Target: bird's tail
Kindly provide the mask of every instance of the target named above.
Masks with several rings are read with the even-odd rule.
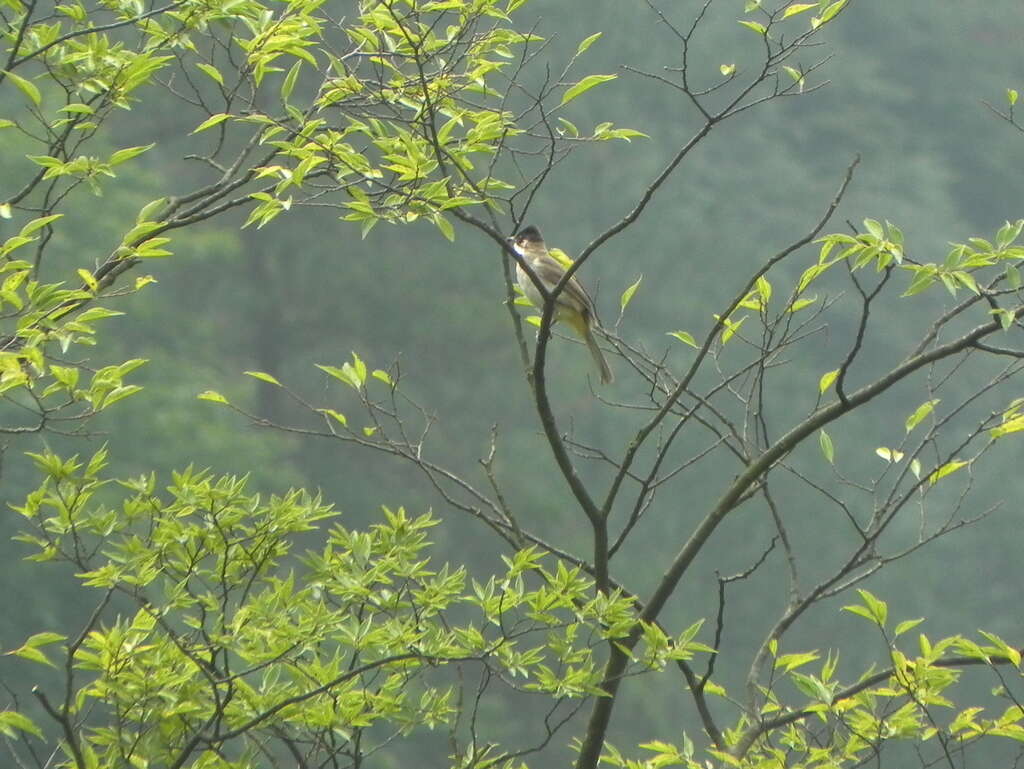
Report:
[[[602,384],[608,384],[614,381],[614,376],[600,348],[589,324],[584,326],[584,331],[583,336],[589,351],[600,374],[600,379]]]

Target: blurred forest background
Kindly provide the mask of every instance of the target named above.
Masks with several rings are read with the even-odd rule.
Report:
[[[375,227],[366,238],[331,210],[304,208],[279,217],[263,229],[240,229],[246,213],[231,214],[176,234],[173,257],[142,265],[159,283],[111,305],[127,315],[109,321],[101,357],[150,359],[135,379],[146,391],[104,414],[70,448],[87,455],[106,442],[121,475],[196,466],[249,475],[254,488],[277,492],[293,485],[322,490],[351,527],[375,522],[381,505],[434,511],[445,523],[431,533],[441,560],[465,563],[480,580],[496,570],[497,545],[480,524],[450,510],[415,470],[384,457],[251,425],[228,410],[195,397],[210,388],[276,421],[303,425],[304,418],[282,390],[242,376],[243,370],[267,371],[317,401],[344,404],[350,394],[313,364],[341,365],[354,349],[374,368],[400,362],[406,388],[436,417],[428,449],[476,479],[494,425],[501,439],[495,467],[513,508],[539,535],[586,553],[585,528],[544,442],[511,331],[498,249],[478,234],[458,225],[452,244],[427,223]],[[1024,33],[1018,2],[995,0],[984,3],[854,3],[826,36],[832,59],[819,74],[831,83],[805,98],[781,99],[720,127],[688,159],[636,225],[593,256],[582,272],[606,325],[615,325],[622,290],[644,277],[618,328],[624,336],[681,357],[689,349],[664,335],[675,328],[703,335],[742,277],[817,221],[855,154],[863,156],[853,184],[828,232],[868,217],[896,222],[906,234],[907,252],[924,261],[941,261],[950,242],[990,233],[1020,215],[1022,137],[981,103],[1005,103],[1005,90],[1022,82]],[[603,120],[641,130],[651,138],[598,144],[576,153],[550,177],[529,215],[551,243],[573,254],[618,219],[696,125],[683,99],[622,66],[651,70],[677,43],[641,0],[530,0],[519,19],[533,17],[555,53],[568,57],[587,34],[605,33],[587,53],[588,71],[620,74],[566,113],[581,127]],[[899,618],[925,616],[928,633],[956,633],[980,627],[1019,640],[1024,569],[1019,457],[1006,449],[978,476],[970,514],[1002,500],[992,517],[893,565],[867,585]],[[196,120],[151,106],[123,122],[110,146],[158,145],[124,171],[125,179],[101,198],[80,190],[74,228],[61,229],[66,265],[51,257],[51,278],[89,253],[106,253],[145,201],[190,183],[182,138]],[[23,563],[24,548],[6,537],[0,540],[2,643],[9,648],[33,631],[71,629],[85,611],[65,575]],[[616,568],[643,594],[732,470],[709,471],[640,524]],[[620,445],[629,415],[601,406],[587,384],[589,362],[583,348],[555,339],[549,357],[550,390],[561,418],[599,445]],[[715,576],[748,568],[770,537],[768,522],[738,513],[722,526],[668,615],[711,616],[715,608]],[[807,410],[822,374],[836,367],[846,347],[841,313],[834,334],[792,363],[779,387],[776,430]],[[874,463],[873,448],[897,441],[920,392],[888,394],[881,407],[834,432],[837,455],[855,450]],[[643,681],[643,706],[619,713],[615,729],[638,738],[695,729],[679,711],[669,682]],[[762,591],[757,581],[744,583],[731,595],[729,649],[751,651],[759,642],[785,596]],[[742,1],[719,3],[693,57],[704,72],[742,61],[750,32],[736,25]],[[783,499],[799,549],[828,559],[847,535],[818,524],[815,499],[798,489]],[[826,648],[869,631],[859,619],[839,613],[842,599],[819,607],[802,622],[803,648]],[[915,335],[914,302],[881,306],[873,317],[868,355],[883,357]],[[20,444],[3,458],[3,500],[15,504],[39,481]],[[841,669],[865,669],[877,651],[869,643],[848,646]],[[23,159],[14,140],[3,136],[0,177]],[[631,379],[622,375],[607,397],[628,399]],[[24,672],[4,669],[4,680],[17,689]],[[22,524],[18,515],[6,512],[9,536]],[[917,303],[948,301],[932,290]],[[783,568],[769,560],[767,576]]]

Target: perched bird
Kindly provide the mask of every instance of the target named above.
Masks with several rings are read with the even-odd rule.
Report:
[[[593,302],[574,275],[555,299],[553,321],[564,321],[584,340],[597,367],[603,384],[611,383],[614,377],[594,335],[594,329],[598,325]],[[516,252],[522,256],[547,291],[551,292],[566,273],[566,268],[550,254],[539,230],[533,226],[527,226],[509,239]],[[524,294],[537,308],[544,308],[544,298],[522,266],[517,263],[517,281]]]

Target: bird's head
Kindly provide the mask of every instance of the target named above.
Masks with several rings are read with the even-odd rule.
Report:
[[[528,252],[545,249],[544,241],[539,230],[535,226],[529,225],[520,230],[517,234],[509,238],[509,240],[517,252],[522,255]]]

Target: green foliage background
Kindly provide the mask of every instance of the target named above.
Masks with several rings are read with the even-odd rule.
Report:
[[[147,389],[99,419],[87,444],[71,443],[86,455],[107,441],[118,473],[196,466],[250,474],[254,489],[319,488],[352,527],[378,519],[380,505],[434,511],[445,523],[432,533],[442,559],[465,563],[478,578],[497,571],[495,547],[483,526],[452,512],[409,467],[364,452],[254,427],[195,395],[212,388],[276,420],[302,419],[281,391],[241,375],[244,370],[267,371],[320,400],[335,399],[344,411],[346,389],[314,368],[315,363],[338,365],[355,349],[375,368],[398,361],[412,393],[436,414],[431,450],[472,476],[495,424],[502,438],[496,467],[522,520],[552,541],[583,551],[583,527],[539,432],[504,307],[499,252],[475,233],[460,229],[453,245],[427,223],[403,227],[380,225],[366,237],[328,211],[307,208],[280,217],[262,230],[239,230],[244,215],[223,217],[176,235],[173,258],[144,265],[160,282],[119,303],[126,316],[108,321],[103,357],[150,359],[136,381]],[[827,36],[835,56],[824,71],[832,84],[807,98],[784,99],[715,130],[634,227],[590,260],[584,274],[606,323],[614,322],[621,291],[644,275],[621,329],[654,350],[673,346],[664,328],[703,332],[743,275],[816,221],[856,152],[864,158],[838,220],[889,219],[905,230],[910,254],[941,262],[946,245],[1020,217],[1020,136],[989,114],[980,101],[1003,102],[1005,88],[1020,84],[1019,6],[1007,0],[982,3],[856,3]],[[525,9],[559,53],[570,54],[589,33],[605,32],[587,54],[590,70],[620,74],[568,113],[582,127],[604,119],[639,128],[652,138],[596,145],[576,154],[551,177],[530,216],[551,242],[572,254],[620,217],[694,125],[680,98],[619,66],[654,67],[676,44],[642,2],[532,0]],[[986,522],[893,566],[868,586],[901,617],[928,616],[930,634],[978,627],[1019,638],[1021,566],[1021,476],[1009,450],[981,478],[978,505],[1001,499],[1008,503]],[[191,172],[176,138],[196,121],[153,108],[122,122],[117,147],[159,141],[104,198],[81,193],[74,238],[59,244],[69,263],[107,251],[153,190],[175,189]],[[57,568],[46,575],[21,561],[23,548],[5,538],[0,543],[2,643],[9,648],[31,631],[69,627],[83,610]],[[644,592],[730,470],[704,473],[657,518],[646,518],[621,560],[629,563],[633,589]],[[740,571],[757,558],[767,523],[739,513],[724,525],[671,612],[678,621],[713,613],[715,574]],[[602,409],[585,384],[587,360],[581,349],[556,340],[551,376],[557,408],[588,441],[614,447],[628,424],[613,410]],[[675,685],[663,681],[616,727],[638,739],[693,728]],[[840,317],[835,342],[796,362],[779,386],[777,430],[807,404],[788,393],[812,394],[821,374],[835,367],[843,352]],[[883,445],[920,401],[910,392],[888,396],[884,407],[833,435],[839,452]],[[744,583],[733,594],[727,649],[752,649],[783,598]],[[709,77],[723,64],[739,64],[748,32],[734,24],[743,3],[722,2],[694,59]],[[801,550],[826,554],[841,548],[846,533],[818,525],[815,501],[799,491],[782,500]],[[872,321],[869,354],[882,358],[921,327],[910,302],[882,307]],[[805,619],[804,648],[827,647],[865,629],[833,602]],[[29,464],[15,453],[4,458],[3,499],[15,503],[38,481]],[[14,140],[0,152],[0,175],[20,160]],[[874,653],[868,644],[844,662],[853,670],[869,665]],[[8,532],[21,523],[9,512]],[[935,291],[921,302],[943,302]]]

